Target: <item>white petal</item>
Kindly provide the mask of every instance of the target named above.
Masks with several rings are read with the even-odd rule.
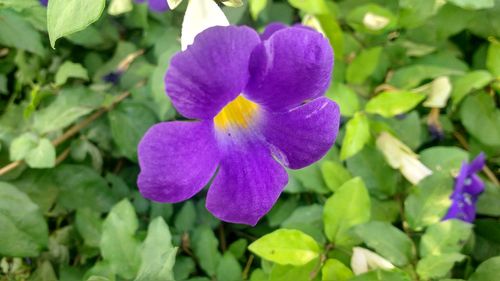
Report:
[[[424,178],[432,174],[432,171],[428,168],[416,158],[410,157],[406,157],[402,159],[400,170],[404,177],[410,182],[415,185],[419,182]]]
[[[229,22],[223,12],[213,0],[190,0],[185,14],[182,27],[181,44],[182,50],[184,50],[193,43],[195,37],[207,28],[215,26],[228,26]]]
[[[168,5],[170,10],[174,10],[182,1],[183,0],[167,0]]]
[[[351,267],[354,273],[358,275],[362,274],[370,270],[378,269],[390,270],[396,268],[389,261],[377,254],[367,249],[359,247],[353,247],[353,254],[351,260]]]
[[[370,12],[369,12],[367,13],[366,13],[363,19],[363,24],[368,28],[372,30],[377,31],[382,29],[388,25],[390,21],[391,20],[387,18]]]
[[[354,247],[353,250],[353,254],[351,258],[351,267],[356,276],[364,273],[368,271],[368,265],[364,252],[365,249],[358,247]]]
[[[398,139],[386,132],[382,132],[378,137],[376,143],[378,149],[383,153],[384,157],[391,167],[395,169],[399,169],[400,171],[407,180],[413,184],[417,184],[421,180],[431,174],[433,174],[431,170],[418,160],[418,155],[416,154],[407,146]]]
[[[108,14],[115,16],[118,15],[131,11],[133,8],[132,0],[112,0],[108,8]]]
[[[430,83],[430,87],[428,93],[428,97],[423,105],[427,107],[436,108],[442,108],[446,107],[447,102],[450,96],[452,89],[452,85],[448,76],[443,76],[437,78]]]

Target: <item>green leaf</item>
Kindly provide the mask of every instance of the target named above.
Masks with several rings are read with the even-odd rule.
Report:
[[[19,14],[9,9],[0,9],[0,45],[3,45],[20,49],[21,50],[25,50],[42,56],[45,52],[41,41],[40,33],[36,31],[34,27],[29,23]]]
[[[489,182],[486,182],[485,189],[484,193],[480,196],[476,206],[477,206],[477,213],[492,216],[500,216],[500,188],[497,186]]]
[[[69,78],[79,78],[85,80],[89,80],[87,71],[82,65],[78,63],[74,63],[70,61],[65,61],[59,68],[55,76],[55,84],[59,86],[65,84]]]
[[[228,251],[237,259],[240,259],[244,255],[248,245],[248,243],[246,239],[240,238],[234,242],[228,247]]]
[[[453,68],[437,65],[411,64],[411,65],[400,68],[395,71],[393,75],[389,80],[389,83],[397,88],[404,89],[409,89],[413,88],[417,86],[423,81],[427,79],[434,79],[441,76],[459,75],[463,75],[465,71]]]
[[[412,241],[407,235],[389,223],[385,222],[372,221],[355,227],[354,229],[354,233],[363,240],[365,244],[374,249],[380,254],[397,266],[404,266],[410,262],[412,255]]]
[[[300,191],[310,191],[322,194],[329,193],[329,190],[326,185],[323,179],[319,163],[316,163],[302,169],[294,170],[290,170],[289,173],[300,185]]]
[[[103,223],[103,230],[100,245],[102,255],[104,260],[108,262],[115,273],[124,278],[131,279],[135,277],[139,269],[140,263],[140,245],[134,236],[138,226],[138,220],[132,205],[128,200],[124,199],[113,207]]]
[[[346,78],[347,82],[354,84],[362,84],[368,78],[372,75],[376,68],[379,62],[382,51],[382,47],[372,47],[374,48],[367,49],[360,52],[352,62],[348,65],[346,74]]]
[[[495,257],[487,260],[479,265],[475,272],[471,275],[468,281],[497,281],[498,279],[498,272],[500,272],[500,257]]]
[[[347,15],[346,19],[349,25],[358,31],[363,33],[374,34],[380,34],[391,30],[396,27],[397,19],[393,13],[389,10],[382,7],[376,4],[367,4],[365,5],[361,5],[351,10]]]
[[[258,19],[260,13],[263,11],[267,4],[267,0],[249,0],[250,13],[253,19],[256,20]]]
[[[328,259],[323,266],[321,271],[322,273],[322,281],[329,281],[333,280],[340,281],[346,281],[351,279],[354,275],[352,271],[340,261],[335,259]]]
[[[48,106],[34,113],[34,121],[33,126],[40,134],[44,134],[53,131],[61,129],[71,124],[79,118],[89,113],[93,110],[99,107],[104,99],[103,95],[91,91],[83,87],[65,88],[59,93],[54,101]]]
[[[317,204],[312,205],[296,207],[291,215],[289,215],[287,219],[282,222],[280,226],[281,228],[292,229],[296,229],[301,231],[309,235],[314,238],[317,242],[321,243],[326,242],[323,232],[323,219],[322,221],[323,207]]]
[[[343,140],[343,144],[341,148],[340,157],[342,161],[356,154],[364,148],[365,144],[369,142],[371,138],[370,131],[369,121],[366,115],[363,113],[357,112],[352,119],[347,122],[345,135]]]
[[[449,253],[436,256],[432,255],[427,256],[419,261],[417,265],[417,272],[420,277],[425,280],[443,277],[450,271],[455,263],[462,261],[465,257],[464,255],[457,253]]]
[[[488,48],[486,60],[486,66],[489,71],[494,75],[492,76],[500,77],[500,42],[495,40],[491,42]]]
[[[351,246],[355,244],[355,239],[350,232],[350,231],[353,226],[367,222],[370,218],[370,200],[368,192],[361,178],[357,177],[348,181],[333,195],[326,201],[324,208],[324,217],[325,232],[328,239],[336,245],[343,246]]]
[[[307,13],[314,14],[323,14],[327,12],[328,10],[325,0],[310,0],[306,1],[300,0],[288,0],[288,1],[291,6]]]
[[[297,230],[283,229],[279,229],[271,233],[263,236],[249,245],[249,250],[264,259],[283,265],[293,265],[297,266],[304,265],[319,256],[320,250],[319,246],[313,238]]]
[[[350,281],[409,281],[413,280],[408,276],[408,274],[403,271],[399,270],[386,271],[382,270],[374,270],[363,274],[355,276],[355,277],[349,280]]]
[[[58,203],[66,209],[71,210],[87,207],[100,211],[106,211],[110,209],[114,201],[111,191],[108,186],[107,182],[99,174],[89,167],[81,165],[68,164],[64,164],[59,166],[52,172],[56,182],[60,189],[58,200]]]
[[[88,0],[84,1],[76,0],[50,0],[47,9],[47,28],[49,35],[50,43],[53,49],[55,46],[55,42],[60,38],[82,30],[100,18],[105,6],[105,0]]]
[[[149,224],[147,236],[142,246],[141,253],[142,259],[138,274],[135,280],[138,281],[151,281],[174,280],[173,273],[173,269],[177,248],[173,247],[171,240],[171,235],[168,227],[163,218],[158,217]]]
[[[15,161],[24,159],[28,154],[32,150],[37,146],[38,142],[38,138],[34,133],[27,132],[15,138],[11,143],[9,153],[11,161]]]
[[[460,117],[463,124],[469,133],[479,140],[482,143],[487,145],[496,147],[500,146],[500,125],[500,110],[496,107],[495,102],[491,96],[484,92],[483,92],[467,97],[463,103],[460,110]],[[478,124],[482,124],[479,127]]]
[[[328,90],[326,94],[329,98],[336,102],[339,106],[342,116],[347,116],[349,117],[354,115],[360,108],[359,100],[355,91],[343,84],[337,82],[333,82],[331,86]]]
[[[238,261],[230,252],[226,252],[222,257],[218,266],[216,275],[218,281],[237,281],[242,280],[242,270],[240,265]]]
[[[79,233],[84,240],[85,244],[89,246],[98,248],[100,244],[102,229],[102,220],[99,212],[90,208],[81,208],[76,211],[75,221],[75,225]]]
[[[0,223],[1,227],[0,236],[0,255],[6,256],[23,257],[35,257],[39,255],[42,249],[46,247],[48,242],[48,228],[44,218],[41,213],[38,206],[31,201],[27,195],[20,191],[15,187],[7,183],[0,182]]]
[[[391,196],[396,192],[397,186],[397,173],[388,165],[380,151],[372,146],[366,146],[359,153],[347,160],[347,166],[349,171],[355,176],[361,177],[366,185],[370,193],[378,197],[383,198]]]
[[[335,192],[347,181],[353,177],[346,168],[342,165],[336,162],[330,161],[323,161],[321,167],[322,174],[325,182],[329,189]]]
[[[344,44],[345,46],[344,38],[344,34],[342,29],[339,24],[338,20],[335,19],[335,15],[330,11],[327,13],[316,16],[326,36],[329,40],[330,44],[334,47],[334,50],[336,62],[343,60],[344,54]]]
[[[221,255],[218,249],[218,241],[213,232],[207,225],[202,225],[194,230],[194,234],[191,241],[193,241],[192,244],[194,253],[198,259],[201,268],[210,276],[215,275],[217,270],[218,265],[221,259]]]
[[[195,227],[196,219],[196,212],[195,207],[192,201],[186,201],[178,213],[175,219],[175,227],[178,232],[183,233],[191,230]]]
[[[370,113],[379,114],[385,117],[391,117],[400,114],[405,113],[409,111],[419,104],[421,101],[425,99],[425,95],[422,94],[404,91],[391,91],[379,94],[370,100],[366,105],[366,112]]]
[[[492,81],[493,77],[490,73],[484,70],[477,70],[468,73],[453,80],[452,85],[452,91],[451,95],[453,107],[456,107],[466,96],[468,94],[475,90],[482,89]]]
[[[129,101],[124,101],[108,114],[111,128],[111,133],[115,142],[122,154],[133,161],[137,161],[137,146],[140,140],[148,129],[157,121],[155,114],[147,107],[137,102]]]
[[[451,203],[449,197],[452,191],[453,185],[453,181],[450,175],[446,173],[435,172],[418,183],[418,184],[412,191],[405,201],[405,211],[409,226],[413,229],[418,231],[429,225],[439,222],[445,215]]]
[[[290,280],[299,281],[303,281],[310,280],[311,274],[316,267],[318,263],[318,259],[314,259],[305,265],[301,266],[283,265],[278,264],[274,264],[271,270],[269,278],[264,280],[273,281],[292,281]]]
[[[448,2],[449,2],[464,9],[475,10],[483,9],[492,8],[495,4],[494,0],[448,0]]]
[[[29,151],[25,158],[25,160],[29,167],[34,168],[51,168],[55,166],[56,159],[56,155],[55,148],[52,144],[51,141],[46,138],[41,138],[36,147]]]
[[[424,150],[420,152],[420,159],[423,164],[428,167],[434,171],[449,171],[454,173],[458,173],[463,163],[468,160],[468,152],[460,148],[456,147],[435,146]]]
[[[420,256],[425,257],[431,255],[439,255],[459,252],[466,243],[472,232],[472,225],[462,221],[453,219],[440,222],[432,225],[428,227],[424,235],[422,236],[420,244]]]

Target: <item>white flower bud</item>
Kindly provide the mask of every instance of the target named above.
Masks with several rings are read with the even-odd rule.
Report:
[[[418,155],[416,154],[408,147],[396,138],[387,132],[383,132],[378,136],[376,143],[377,147],[381,150],[386,160],[392,168],[399,169],[405,178],[413,184],[416,184],[433,172],[418,160]]]
[[[183,51],[194,42],[194,38],[200,33],[206,29],[215,26],[228,26],[229,22],[220,7],[212,0],[190,0],[187,7],[182,26],[181,41],[181,47]]]
[[[354,273],[358,275],[362,274],[374,269],[379,269],[390,270],[396,268],[389,261],[377,254],[367,249],[359,247],[353,247],[353,254],[351,260],[351,267]]]
[[[381,30],[382,29],[388,25],[390,21],[390,19],[370,12],[369,12],[364,15],[363,20],[363,24],[369,29],[375,31]]]

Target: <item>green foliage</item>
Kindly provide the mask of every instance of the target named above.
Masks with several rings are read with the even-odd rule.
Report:
[[[304,169],[287,171],[290,182],[270,212],[254,227],[219,222],[205,209],[205,190],[185,202],[174,204],[152,202],[142,197],[137,188],[137,145],[146,131],[155,123],[181,119],[165,93],[164,78],[172,57],[181,50],[179,42],[187,0],[173,10],[161,14],[131,0],[49,0],[49,7],[42,7],[37,0],[0,0],[0,280],[55,280],[114,281],[118,280],[239,281],[349,281],[414,281],[497,281],[500,264],[500,189],[496,183],[500,164],[500,0],[393,0],[387,1],[273,0],[218,1],[232,24],[251,26],[260,32],[270,23],[303,24],[323,32],[335,52],[334,74],[325,95],[339,105],[342,117],[337,141],[324,158]],[[477,174],[486,186],[477,203],[477,219],[472,223],[442,219],[450,205],[454,183],[463,163],[469,161],[484,151],[488,168]],[[407,174],[420,171],[416,168],[395,168],[387,161],[399,157],[400,152],[421,163],[433,173],[414,185],[406,179]],[[353,246],[366,248],[393,265],[385,268],[370,259],[366,273],[353,260]],[[382,151],[374,144],[382,132],[389,133],[410,148],[404,151]],[[439,108],[428,105],[435,96],[442,97]],[[440,80],[450,81],[443,88],[436,84]]]

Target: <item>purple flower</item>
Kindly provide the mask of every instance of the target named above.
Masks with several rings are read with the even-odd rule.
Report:
[[[333,65],[333,52],[329,43],[320,33],[303,28],[294,27],[277,29],[263,40],[253,29],[247,27],[217,26],[208,29],[199,34],[192,45],[173,57],[165,78],[167,92],[178,112],[194,121],[179,121],[160,123],[149,129],[139,144],[138,153],[141,170],[138,180],[139,189],[143,196],[155,201],[172,203],[185,200],[195,195],[212,179],[212,183],[207,195],[206,207],[215,216],[224,221],[253,225],[272,208],[288,181],[287,173],[284,167],[298,169],[305,167],[320,159],[329,150],[337,135],[340,115],[338,105],[323,96],[330,82]]]
[[[455,182],[454,191],[450,197],[452,203],[446,215],[442,220],[453,219],[459,219],[470,223],[474,221],[476,213],[476,209],[475,205],[479,196],[484,190],[484,184],[480,178],[475,174],[478,172],[484,167],[485,161],[485,157],[483,153],[481,153],[469,164],[465,162],[463,163],[459,174]]]
[[[47,6],[48,4],[48,0],[40,0],[40,4],[44,6]]]
[[[166,0],[147,0],[148,2],[148,3],[150,10],[157,12],[163,12],[169,10],[169,8],[168,4]],[[136,3],[144,3],[146,0],[135,0]]]

